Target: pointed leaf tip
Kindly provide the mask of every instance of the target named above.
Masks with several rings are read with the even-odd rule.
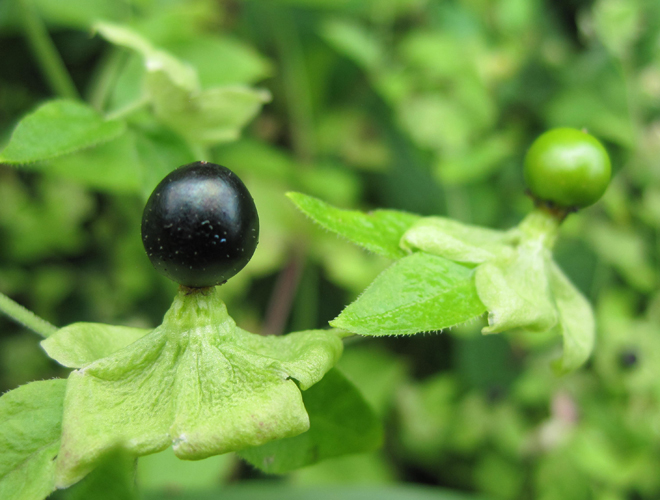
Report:
[[[291,192],[286,194],[297,207],[307,216],[326,229],[371,252],[393,259],[398,259],[409,254],[400,247],[399,243],[404,233],[413,223],[419,219],[419,215],[393,210],[378,210],[368,213],[337,208],[316,198],[299,193]]]

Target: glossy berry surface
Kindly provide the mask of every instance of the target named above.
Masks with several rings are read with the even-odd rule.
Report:
[[[240,178],[226,167],[206,162],[196,162],[178,168],[165,177],[157,186],[146,203],[142,219],[142,239],[146,252],[157,271],[182,285],[194,288],[208,287],[221,284],[238,273],[250,260],[257,246],[259,231],[258,214],[252,197]]]
[[[524,164],[524,173],[525,181],[531,192],[537,200],[550,203],[556,206],[569,209],[586,207],[596,202],[604,193],[609,183],[611,175],[611,164],[606,150],[598,140],[586,132],[569,128],[559,128],[548,131],[536,139],[527,153]]]

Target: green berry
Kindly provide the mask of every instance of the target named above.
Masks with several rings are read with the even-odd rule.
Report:
[[[570,210],[588,206],[596,202],[604,194],[611,177],[611,163],[606,150],[598,140],[586,132],[569,128],[556,128],[543,134],[535,140],[526,155],[524,165],[524,179],[533,196],[540,202],[546,202],[556,207]]]

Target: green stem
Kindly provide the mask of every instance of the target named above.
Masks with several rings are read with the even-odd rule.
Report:
[[[114,120],[124,118],[138,111],[147,106],[150,102],[149,98],[145,96],[121,108],[109,113],[105,116],[106,120]]]
[[[19,2],[26,36],[32,51],[36,58],[41,70],[53,92],[63,98],[79,99],[79,95],[71,78],[44,24],[38,15],[30,0],[20,0]]]
[[[304,53],[297,28],[288,11],[283,12],[273,9],[271,13],[273,18],[272,25],[274,30],[275,42],[281,60],[283,81],[290,121],[290,128],[294,150],[298,158],[304,162],[311,162],[315,155],[314,123],[312,97],[310,89]]]
[[[0,292],[0,310],[17,322],[32,330],[43,337],[47,337],[56,332],[58,328],[47,321],[39,317],[24,307],[14,301]]]
[[[308,264],[303,269],[295,295],[296,295],[293,305],[291,326],[293,331],[302,331],[316,328],[319,304],[319,273],[316,267]]]
[[[469,223],[471,219],[471,211],[465,191],[461,186],[445,186],[445,194],[447,202],[447,213],[450,218],[466,223]]]
[[[99,112],[104,112],[108,98],[114,86],[120,71],[122,68],[126,59],[126,52],[116,47],[111,47],[104,56],[89,88],[88,98],[91,105]]]
[[[539,208],[536,208],[525,217],[518,227],[524,236],[531,239],[541,239],[546,248],[550,249],[554,246],[562,219],[558,218],[555,214]]]
[[[197,143],[189,142],[188,144],[190,149],[195,157],[196,161],[209,161],[211,160],[209,148],[201,144]]]

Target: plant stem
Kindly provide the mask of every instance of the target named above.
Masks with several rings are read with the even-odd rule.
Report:
[[[450,218],[466,223],[469,223],[471,219],[471,211],[465,191],[461,186],[446,186],[444,190],[447,202],[447,213]]]
[[[550,249],[554,246],[562,219],[558,218],[555,214],[541,208],[536,208],[528,214],[518,226],[518,229],[528,238],[540,238],[545,246]]]
[[[54,93],[63,98],[79,99],[79,95],[73,82],[43,22],[39,17],[31,1],[27,0],[20,0],[19,4],[22,16],[25,33],[30,46],[43,74]]]
[[[273,18],[272,24],[274,32],[275,42],[281,61],[283,82],[290,122],[290,131],[294,150],[298,158],[305,163],[309,163],[314,159],[315,153],[314,126],[312,97],[309,84],[308,72],[306,67],[304,54],[298,31],[289,11],[283,11],[272,9],[270,13]]]
[[[188,142],[189,147],[191,151],[196,159],[196,161],[211,161],[209,148],[199,143]]]
[[[98,69],[94,75],[92,83],[89,88],[88,100],[92,106],[98,111],[102,113],[105,109],[108,98],[114,86],[120,71],[125,63],[127,56],[126,52],[116,47],[111,47],[103,57]]]
[[[289,262],[285,268],[281,271],[276,282],[270,297],[262,330],[262,335],[279,335],[283,333],[292,308],[304,265],[304,250],[294,251]]]
[[[143,108],[149,104],[150,100],[145,96],[121,108],[116,110],[109,113],[105,116],[106,120],[114,120],[127,117],[129,115]]]
[[[57,327],[46,321],[0,292],[0,310],[17,322],[32,330],[43,337],[49,336],[57,331]]]
[[[292,318],[291,327],[293,331],[301,331],[316,328],[316,324],[319,306],[319,272],[317,268],[311,264],[305,266],[298,282],[298,287],[295,293],[295,299],[292,308]]]

